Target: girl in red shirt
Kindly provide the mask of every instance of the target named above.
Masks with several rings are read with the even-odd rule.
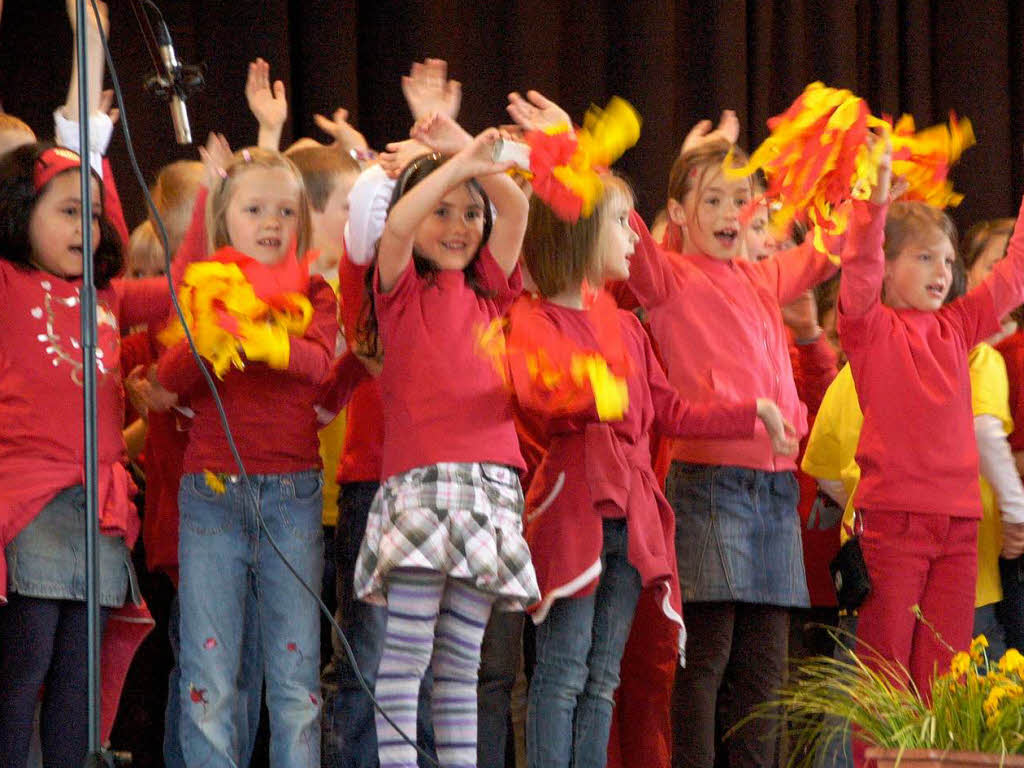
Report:
[[[538,599],[536,580],[522,532],[522,493],[517,472],[524,468],[514,428],[510,396],[497,372],[476,350],[476,336],[507,309],[522,287],[517,261],[527,216],[527,200],[491,155],[499,132],[490,129],[473,139],[447,118],[432,116],[417,125],[413,133],[452,158],[429,154],[413,162],[399,179],[373,270],[372,312],[364,329],[366,347],[376,349],[376,328],[383,348],[384,364],[378,381],[384,406],[383,483],[373,503],[356,567],[355,585],[358,598],[388,604],[387,632],[375,693],[390,717],[407,733],[415,733],[418,690],[429,663],[433,671],[432,709],[437,757],[441,765],[476,765],[477,681],[482,636],[492,607],[520,609]],[[416,766],[415,750],[378,713],[377,728],[380,764]]]
[[[809,606],[802,556],[794,459],[774,454],[767,433],[758,428],[753,436],[676,440],[665,493],[676,515],[676,557],[689,628],[685,667],[677,672],[673,701],[674,765],[710,768],[716,759],[716,715],[727,730],[781,685],[785,667],[790,608]],[[697,402],[765,397],[775,400],[800,437],[806,434],[806,409],[797,396],[781,308],[836,271],[825,254],[815,252],[810,238],[803,245],[754,264],[742,258],[740,213],[751,200],[749,179],[729,179],[721,168],[735,137],[718,134],[685,145],[670,174],[668,211],[672,223],[665,236],[678,244],[683,253],[662,252],[639,223],[641,238],[631,263],[629,286],[648,313],[652,333],[665,361],[668,380],[686,400]],[[724,743],[729,765],[772,765],[774,750],[765,726],[751,722]]]
[[[531,609],[537,626],[537,659],[530,690],[527,739],[530,766],[605,765],[613,694],[619,682],[619,665],[642,587],[655,587],[662,612],[684,638],[673,538],[675,520],[652,471],[649,434],[653,426],[666,436],[751,437],[759,417],[776,452],[794,454],[796,439],[775,403],[764,398],[694,404],[682,400],[666,379],[645,332],[633,314],[616,308],[607,293],[584,299],[584,281],[592,285],[627,279],[638,234],[633,230],[632,193],[621,179],[605,176],[603,197],[592,215],[573,223],[562,221],[535,195],[532,199],[523,255],[542,299],[522,297],[510,311],[508,341],[511,376],[519,405],[543,436],[546,451],[527,492],[527,535],[543,599]],[[626,385],[629,400],[621,416],[603,415],[588,384],[567,403],[564,386],[549,390],[529,365],[517,363],[521,351],[532,349],[566,373],[580,356],[598,354]]]
[[[0,764],[25,765],[34,711],[44,680],[41,731],[44,761],[54,765],[81,764],[87,750],[86,611],[84,588],[85,496],[83,485],[82,355],[80,337],[80,294],[83,257],[81,220],[80,159],[76,152],[32,142],[6,154],[0,164],[0,360],[0,407],[4,433],[0,445],[0,652]],[[123,463],[125,448],[121,430],[124,402],[119,362],[120,329],[164,317],[169,307],[167,286],[161,279],[121,281],[114,277],[124,269],[120,240],[101,202],[100,182],[92,179],[93,230],[92,252],[97,290],[97,408],[100,588],[104,621],[110,609],[124,605],[129,597],[140,605],[129,550],[139,531],[139,520],[130,499],[135,490]]]
[[[258,295],[269,303],[283,297],[305,306],[306,330],[283,335],[279,347],[259,350],[242,342],[244,369],[228,367],[216,384],[252,489],[243,483],[219,419],[217,405],[185,340],[169,348],[160,359],[156,376],[166,389],[189,397],[194,416],[185,453],[178,502],[181,518],[179,538],[180,668],[180,741],[185,764],[240,764],[246,745],[238,732],[237,702],[246,694],[243,670],[257,665],[264,673],[270,722],[270,762],[275,765],[320,766],[319,612],[317,603],[270,545],[270,536],[307,585],[319,585],[323,570],[322,482],[314,398],[333,357],[337,327],[335,294],[321,277],[308,275],[309,255],[301,259],[310,241],[309,207],[300,172],[279,153],[253,147],[225,157],[222,166],[207,154],[210,173],[206,225],[209,261],[238,266]],[[192,264],[184,277],[196,294],[208,288],[198,272],[209,264]],[[255,628],[259,641],[254,651],[246,640]]]
[[[976,445],[967,354],[975,345],[1001,330],[1001,318],[1024,299],[1024,230],[1020,216],[1006,256],[981,283],[959,299],[944,305],[956,256],[954,226],[943,213],[919,203],[890,203],[891,149],[880,158],[877,183],[869,201],[854,201],[850,233],[844,250],[837,326],[848,357],[865,419],[855,457],[862,473],[854,500],[863,517],[862,547],[873,590],[859,610],[858,641],[907,670],[918,688],[927,694],[933,669],[948,665],[953,649],[965,649],[971,640],[975,579],[963,577],[976,572],[978,521],[981,516],[978,451]],[[853,741],[856,764],[863,764],[863,744]],[[912,611],[915,605],[930,625],[919,622]]]

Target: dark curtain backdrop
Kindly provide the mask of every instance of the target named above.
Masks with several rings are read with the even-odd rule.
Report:
[[[317,134],[311,115],[345,105],[374,148],[405,135],[410,123],[398,82],[412,60],[434,55],[449,60],[451,75],[465,84],[461,120],[471,131],[505,121],[505,93],[534,87],[558,101],[577,119],[589,104],[619,94],[631,101],[645,118],[641,141],[619,164],[637,186],[640,209],[648,218],[663,204],[668,170],[680,141],[694,121],[729,107],[738,110],[747,147],[764,138],[766,118],[784,109],[806,84],[817,79],[864,95],[875,112],[912,112],[921,126],[943,120],[951,109],[974,120],[979,142],[956,172],[957,186],[968,195],[955,217],[962,227],[979,218],[1012,215],[1024,187],[1024,10],[1021,3],[989,0],[689,0],[634,0],[618,3],[605,0],[363,0],[158,0],[174,36],[180,59],[207,65],[207,89],[189,104],[195,139],[219,129],[236,147],[256,140],[243,92],[247,61],[262,55],[287,86],[293,114],[284,139]],[[26,119],[41,135],[51,135],[50,112],[64,97],[70,65],[71,39],[62,0],[5,0],[0,27],[0,98],[6,110]],[[123,86],[136,147],[148,182],[163,163],[195,154],[175,144],[166,107],[148,100],[140,87],[151,68],[127,0],[111,0],[113,54]],[[130,225],[143,217],[141,198],[130,179],[122,133],[118,131],[112,154]]]

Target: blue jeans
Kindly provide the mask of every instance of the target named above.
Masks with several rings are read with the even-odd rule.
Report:
[[[605,767],[615,690],[619,684],[620,664],[642,587],[639,573],[628,561],[626,521],[622,519],[604,519],[603,526],[602,570],[595,593],[584,597],[559,599],[554,602],[547,617],[536,629],[536,663],[529,692],[527,726],[528,761],[531,768],[571,766],[575,768],[601,768]]]
[[[338,606],[336,618],[351,646],[359,669],[370,691],[375,690],[377,673],[384,646],[387,621],[387,607],[366,603],[355,598],[353,584],[355,563],[365,531],[367,516],[379,484],[370,481],[342,484],[339,494],[339,515],[335,530],[335,560]],[[331,663],[324,673],[323,763],[326,768],[377,768],[379,761],[373,703],[359,682],[338,638],[334,638],[334,653]],[[431,673],[428,669],[419,694],[417,721],[416,739],[430,754],[434,754],[430,710]],[[425,768],[430,765],[420,757],[419,762]]]
[[[237,701],[236,724],[242,757],[241,765],[248,765],[251,760],[260,719],[263,681],[260,646],[256,622],[247,622],[243,646],[242,670],[237,684],[241,693]],[[165,712],[165,722],[163,746],[163,760],[166,768],[186,768],[180,737],[181,725],[181,702],[179,693],[181,682],[181,673],[178,661],[180,645],[180,608],[178,595],[171,600],[168,630],[169,640],[175,662],[169,674],[168,694]],[[251,616],[256,614],[256,585],[250,584],[246,598],[246,613]]]
[[[270,762],[275,768],[287,766],[319,767],[320,759],[319,617],[317,604],[269,544],[267,530],[305,583],[318,589],[323,571],[322,480],[319,470],[250,477],[267,532],[260,527],[253,501],[240,482],[230,477],[222,494],[211,489],[201,474],[183,476],[178,497],[181,516],[179,547],[180,573],[179,596],[181,619],[180,671],[181,743],[186,765],[241,766],[247,748],[239,729],[241,681],[255,658],[246,648],[246,636],[255,630],[265,679],[270,720]],[[255,601],[249,599],[251,585],[255,585]]]

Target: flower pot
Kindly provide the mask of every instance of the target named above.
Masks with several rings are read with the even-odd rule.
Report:
[[[904,750],[901,756],[898,749],[884,749],[873,747],[867,749],[865,754],[868,767],[873,765],[879,768],[895,768],[898,764],[899,768],[995,768],[1001,766],[1008,768],[1024,767],[1024,755],[1008,755],[1004,757],[998,754],[976,752],[928,750],[920,749]]]

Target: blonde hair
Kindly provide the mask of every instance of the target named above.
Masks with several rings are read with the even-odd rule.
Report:
[[[204,167],[201,162],[195,161],[180,160],[164,166],[159,172],[151,190],[153,201],[167,232],[169,248],[172,255],[176,252],[181,243],[190,224],[193,210],[198,192],[204,181]],[[154,232],[158,232],[155,220],[150,210],[149,220]]]
[[[220,248],[231,244],[227,230],[226,211],[237,184],[237,179],[250,169],[257,168],[272,169],[283,168],[292,174],[298,186],[299,198],[298,207],[297,256],[304,255],[311,245],[311,217],[309,201],[300,171],[288,158],[278,152],[254,147],[236,151],[224,171],[225,175],[209,195],[206,215],[209,253],[213,253]]]
[[[349,155],[333,148],[317,144],[298,148],[291,148],[285,153],[286,157],[294,163],[301,173],[312,209],[318,212],[323,212],[327,202],[334,190],[340,176],[348,173],[353,179],[361,172],[358,163]]]
[[[602,177],[604,189],[601,199],[590,216],[573,223],[562,220],[535,195],[531,196],[528,222],[522,248],[522,258],[541,295],[549,297],[581,284],[597,262],[602,225],[611,201],[618,195],[624,195],[632,204],[633,192],[626,181],[609,173]]]
[[[159,237],[157,236],[151,221],[147,220],[135,228],[130,235],[127,253],[125,272],[130,277],[143,276],[135,274],[145,268],[147,275],[151,274],[150,268],[157,264],[158,268],[156,274],[163,274],[165,264],[163,248]]]
[[[34,132],[29,125],[19,118],[11,114],[4,112],[0,108],[0,131],[18,131],[26,133],[34,140],[35,136]]]

